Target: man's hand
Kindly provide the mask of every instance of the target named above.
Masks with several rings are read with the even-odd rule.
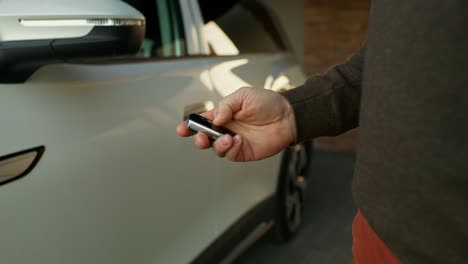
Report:
[[[208,112],[202,113],[202,115],[212,120],[215,125],[220,126],[224,126],[237,134],[236,136],[224,135],[212,144],[207,135],[200,133],[196,133],[187,128],[186,121],[180,123],[177,127],[177,133],[183,137],[194,136],[195,143],[199,148],[204,149],[212,147],[214,152],[221,157],[225,157],[233,161],[251,161],[260,160],[269,157],[278,153],[290,144],[294,142],[296,134],[296,129],[294,115],[292,108],[287,100],[282,96],[274,91],[257,88],[244,87],[240,89],[221,100],[218,107]]]

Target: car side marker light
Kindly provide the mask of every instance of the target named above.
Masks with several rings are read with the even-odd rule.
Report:
[[[96,18],[93,19],[19,19],[19,21],[23,26],[30,27],[40,27],[61,26],[59,27],[68,26],[145,26],[145,19],[116,19]]]
[[[25,176],[31,172],[39,161],[41,157],[45,150],[44,146],[37,147],[25,150],[10,154],[0,157],[0,186],[18,179]]]

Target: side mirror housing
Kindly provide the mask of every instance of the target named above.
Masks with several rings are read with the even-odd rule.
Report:
[[[135,54],[139,50],[144,39],[145,31],[145,18],[140,12],[122,1],[110,0],[86,0],[74,1],[52,0],[2,0],[0,4],[0,83],[10,83],[23,82],[36,70],[40,67],[47,64],[79,59],[89,59],[101,57],[121,56]]]

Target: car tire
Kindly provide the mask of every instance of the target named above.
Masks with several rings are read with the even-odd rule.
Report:
[[[277,183],[275,222],[276,233],[279,241],[287,241],[296,235],[302,224],[306,191],[307,185],[307,176],[313,149],[312,142],[306,142],[287,149],[283,153],[278,184]]]

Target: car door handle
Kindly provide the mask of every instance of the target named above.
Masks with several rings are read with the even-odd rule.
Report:
[[[205,100],[207,101],[199,102],[191,104],[185,106],[183,112],[183,120],[186,120],[190,114],[195,113],[199,114],[200,113],[206,112],[211,110],[214,108],[214,104],[213,101],[209,100]]]

